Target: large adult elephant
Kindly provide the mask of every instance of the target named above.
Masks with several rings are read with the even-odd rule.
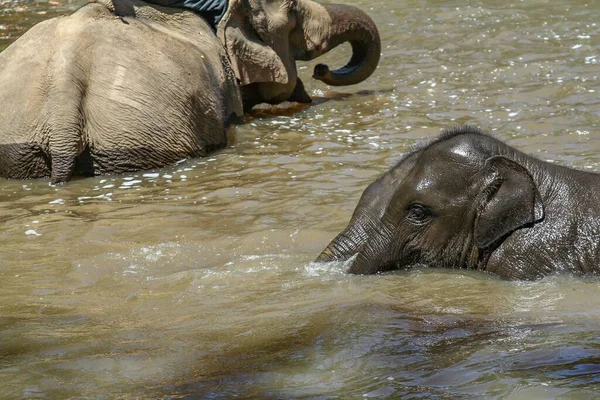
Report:
[[[416,264],[438,267],[464,268],[482,270],[510,279],[537,279],[554,272],[565,271],[581,274],[600,273],[600,175],[546,163],[525,154],[473,128],[461,128],[449,131],[433,142],[407,155],[395,166],[365,190],[347,228],[332,241],[319,257],[317,261],[349,260],[349,272],[357,274],[372,274]]]
[[[363,81],[376,69],[380,54],[380,39],[374,23],[365,13],[354,7],[334,4],[323,5],[307,0],[231,0],[217,27],[212,26],[197,13],[177,8],[167,8],[135,0],[99,0],[83,7],[70,16],[57,18],[39,23],[0,54],[0,176],[20,179],[50,176],[53,183],[67,181],[73,175],[96,175],[160,167],[184,158],[205,155],[208,151],[226,145],[225,126],[259,102],[276,103],[286,101],[311,102],[297,75],[295,60],[312,60],[346,41],[352,45],[353,54],[347,66],[333,72],[323,65],[316,66],[314,77],[332,85],[350,85]]]

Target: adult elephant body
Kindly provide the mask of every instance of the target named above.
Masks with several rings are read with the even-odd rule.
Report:
[[[394,167],[365,190],[346,230],[337,236],[321,254],[317,261],[345,260],[351,258],[349,272],[359,274],[371,274],[418,264],[441,267],[477,269],[493,273],[505,278],[530,280],[540,278],[555,272],[566,271],[578,274],[600,273],[600,175],[576,170],[543,162],[520,152],[503,143],[472,128],[460,128],[448,132],[432,143],[407,155]]]
[[[320,65],[314,76],[331,84],[353,84],[365,79],[374,71],[378,62],[380,49],[378,33],[372,21],[362,11],[346,6],[323,6],[308,0],[232,0],[215,31],[199,14],[176,8],[167,8],[135,0],[101,0],[83,7],[71,16],[52,19],[38,24],[0,54],[0,175],[9,178],[35,178],[49,176],[53,182],[67,181],[73,174],[94,175],[160,167],[183,158],[201,156],[211,150],[226,145],[225,126],[259,102],[277,103],[285,100],[311,102],[297,76],[295,61],[313,59],[343,42],[350,42],[355,52],[349,64],[337,72]]]

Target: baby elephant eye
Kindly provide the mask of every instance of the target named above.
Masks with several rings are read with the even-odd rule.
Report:
[[[406,217],[409,222],[420,225],[427,222],[432,218],[432,214],[429,208],[420,204],[412,204],[406,211]]]

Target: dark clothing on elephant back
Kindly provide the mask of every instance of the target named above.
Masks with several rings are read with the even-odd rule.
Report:
[[[185,8],[196,12],[204,17],[210,24],[212,28],[216,30],[217,25],[227,10],[228,2],[227,0],[146,0],[147,2],[163,6]]]

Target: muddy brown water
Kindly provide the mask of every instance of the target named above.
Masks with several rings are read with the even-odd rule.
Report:
[[[412,147],[446,127],[466,123],[479,126],[520,149],[544,160],[600,172],[600,3],[578,1],[346,1],[370,12],[381,30],[383,48],[381,65],[373,77],[358,86],[335,90],[309,78],[313,63],[300,66],[305,85],[317,100],[310,108],[254,110],[244,125],[231,130],[232,146],[210,156],[151,171],[76,180],[56,188],[43,181],[0,181],[0,398],[441,398],[579,399],[600,397],[600,280],[556,275],[537,282],[507,282],[479,273],[424,268],[371,277],[347,276],[341,264],[315,264],[311,262],[346,223],[364,187]],[[73,10],[83,2],[0,1],[0,51],[37,21]],[[324,56],[324,60],[338,66],[349,56],[347,47]]]

